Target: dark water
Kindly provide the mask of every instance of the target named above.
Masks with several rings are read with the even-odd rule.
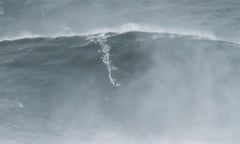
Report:
[[[240,48],[240,0],[183,0],[179,1],[173,0],[94,0],[90,1],[84,0],[0,0],[0,144],[238,144],[240,140]]]
[[[32,143],[62,143],[66,144],[91,143],[167,143],[238,143],[239,139],[238,135],[240,126],[238,123],[240,119],[239,115],[240,55],[240,46],[232,43],[202,39],[198,37],[166,34],[137,32],[129,32],[120,34],[112,33],[85,36],[23,39],[12,41],[4,41],[0,43],[1,65],[0,90],[1,96],[0,119],[1,123],[0,136],[3,143],[25,144]]]

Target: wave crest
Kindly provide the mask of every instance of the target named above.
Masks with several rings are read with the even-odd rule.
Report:
[[[164,33],[176,35],[189,36],[194,36],[196,39],[196,37],[200,39],[219,40],[213,33],[209,32],[194,30],[190,30],[175,28],[162,28],[161,26],[151,25],[141,24],[131,23],[127,23],[122,25],[114,27],[106,27],[96,28],[89,31],[81,32],[71,32],[73,31],[66,33],[67,32],[54,34],[48,35],[36,34],[29,32],[23,32],[18,35],[10,37],[7,36],[5,37],[0,38],[0,41],[12,41],[22,39],[27,39],[43,37],[52,38],[62,37],[79,36],[84,36],[89,35],[111,33],[109,32],[116,33],[124,33],[132,31],[146,32],[153,33]]]
[[[201,38],[204,38],[212,40],[217,40],[216,36],[212,33],[208,32],[200,31],[186,30],[174,28],[163,28],[159,26],[153,25],[149,25],[141,24],[143,25],[132,23],[128,23],[117,27],[103,28],[94,29],[83,34],[88,35],[100,33],[107,33],[111,32],[118,33],[124,33],[132,31],[146,32],[153,33],[164,33],[181,35],[186,36],[193,36]]]

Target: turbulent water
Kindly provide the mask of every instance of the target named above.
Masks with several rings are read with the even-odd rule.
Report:
[[[0,0],[0,140],[0,144],[238,144],[240,140],[240,39],[240,4],[238,0],[217,0],[207,1],[185,0],[181,1],[171,0],[153,0],[145,1],[123,0],[119,1],[101,0],[88,1],[78,0]]]

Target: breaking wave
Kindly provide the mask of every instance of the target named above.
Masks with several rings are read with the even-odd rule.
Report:
[[[198,38],[214,40],[218,40],[214,34],[209,32],[198,31],[194,30],[178,29],[179,28],[174,29],[174,28],[169,29],[165,28],[162,28],[158,26],[153,25],[149,25],[130,23],[126,23],[128,24],[124,24],[117,27],[99,28],[84,32],[80,33],[78,33],[72,32],[70,28],[69,32],[60,34],[43,35],[35,34],[28,32],[23,32],[20,34],[16,36],[12,37],[2,37],[0,41],[11,40],[23,39],[30,38],[48,37],[52,38],[63,37],[72,36],[91,35],[97,34],[112,33],[124,33],[132,31],[140,32],[157,33],[166,33],[174,35],[191,36]]]
[[[24,144],[39,143],[78,144],[113,143],[117,144],[130,143],[164,143],[169,144],[182,143],[219,143],[223,141],[231,142],[238,141],[239,137],[233,135],[239,130],[232,128],[234,123],[240,120],[234,111],[239,108],[240,62],[240,45],[213,39],[208,35],[188,34],[176,34],[153,32],[145,30],[136,31],[138,28],[130,28],[135,31],[126,31],[116,30],[112,32],[106,31],[102,33],[75,36],[26,38],[0,42],[0,91],[2,98],[0,102],[0,122],[4,125],[0,125],[1,141],[5,143]],[[192,131],[196,131],[196,135],[192,135]],[[234,125],[237,129],[239,125]]]

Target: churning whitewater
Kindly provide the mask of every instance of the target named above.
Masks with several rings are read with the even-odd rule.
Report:
[[[111,0],[0,0],[0,144],[7,144],[240,144],[240,49],[240,4],[238,0],[213,0],[209,1],[199,0],[121,0],[117,1]]]

